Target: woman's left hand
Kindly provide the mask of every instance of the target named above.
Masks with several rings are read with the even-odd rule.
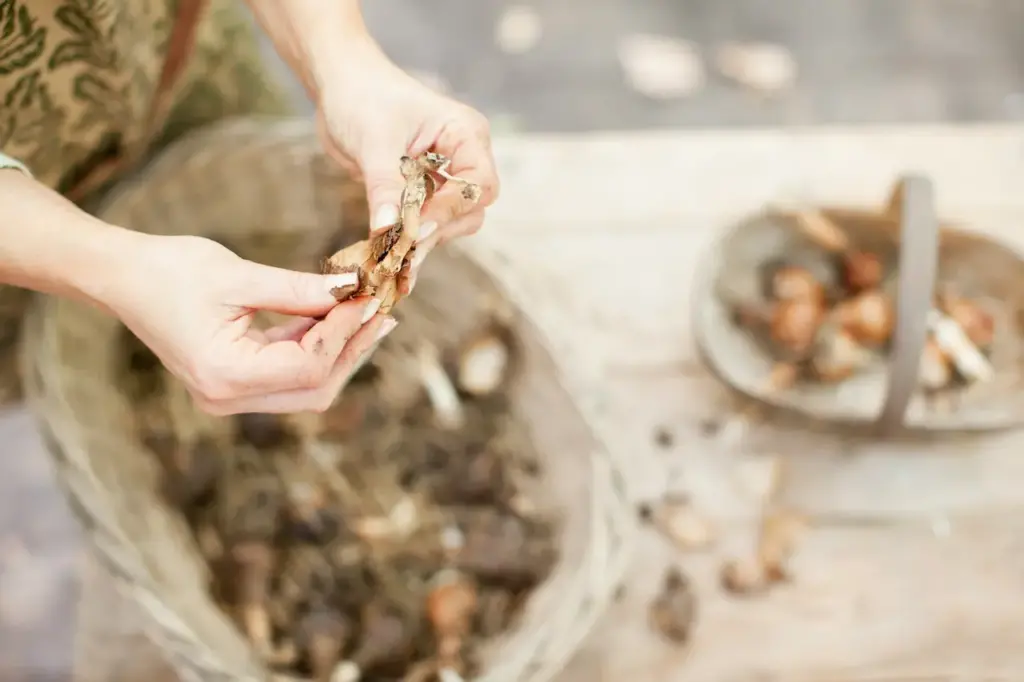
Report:
[[[417,267],[430,248],[451,238],[475,233],[483,223],[485,209],[497,198],[499,185],[492,153],[489,125],[486,117],[470,107],[448,98],[422,84],[380,55],[377,59],[358,60],[339,83],[325,84],[320,93],[319,122],[323,142],[331,155],[348,169],[361,175],[366,183],[374,230],[393,224],[397,220],[400,197],[404,183],[399,171],[399,158],[404,155],[416,156],[430,149],[451,159],[448,172],[479,185],[482,191],[480,201],[474,204],[463,197],[459,187],[443,186],[424,207],[422,235],[418,250]]]

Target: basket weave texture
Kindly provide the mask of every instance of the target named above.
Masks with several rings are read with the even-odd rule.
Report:
[[[26,390],[74,512],[86,529],[97,555],[125,596],[139,607],[146,632],[184,680],[218,681],[271,679],[236,628],[207,596],[201,561],[183,521],[156,493],[157,462],[133,435],[131,406],[117,384],[119,322],[92,308],[64,299],[40,298],[26,321],[23,366]],[[345,179],[323,158],[312,123],[304,120],[238,120],[195,133],[168,150],[135,179],[116,189],[98,213],[106,221],[153,234],[196,234],[222,240],[243,256],[280,266],[309,268],[346,220],[339,195]],[[632,521],[620,471],[598,437],[587,403],[578,399],[582,385],[553,362],[546,339],[524,316],[516,314],[523,351],[523,373],[512,395],[516,412],[528,423],[534,446],[544,460],[545,494],[563,520],[561,560],[550,578],[531,599],[518,627],[488,648],[482,681],[491,682],[544,682],[565,666],[612,596],[624,570]],[[449,245],[428,258],[413,295],[395,309],[402,324],[441,345],[477,325],[495,297],[522,309],[491,273],[504,266],[500,258],[488,259]],[[253,257],[270,251],[274,258]]]

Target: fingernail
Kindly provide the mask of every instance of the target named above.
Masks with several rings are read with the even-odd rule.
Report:
[[[410,262],[410,270],[412,273],[416,273],[422,265],[426,257],[429,253],[431,249],[417,249]]]
[[[417,243],[422,242],[437,230],[437,223],[434,221],[428,221],[420,226],[418,240],[417,238]]]
[[[397,206],[391,205],[385,205],[378,208],[373,223],[373,229],[378,230],[392,225],[398,221],[399,215]]]
[[[347,272],[337,274],[327,275],[327,284],[330,289],[354,285],[358,284],[359,277],[357,272]]]
[[[354,272],[348,272],[344,273],[334,274],[326,276],[326,287],[329,293],[333,294],[334,290],[352,286],[358,285],[359,279],[358,273]]]
[[[378,311],[381,305],[381,301],[374,297],[367,305],[362,316],[361,324],[364,324],[370,320]]]
[[[377,341],[381,340],[393,331],[398,324],[397,320],[393,318],[387,318],[381,325],[379,332],[378,330]]]

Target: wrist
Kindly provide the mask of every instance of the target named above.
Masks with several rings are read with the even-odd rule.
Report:
[[[4,206],[4,219],[0,221],[0,281],[40,292],[79,299],[107,308],[106,302],[117,285],[116,279],[124,264],[145,236],[107,224],[87,214],[59,195],[32,179],[19,173],[8,171],[0,179],[0,205]]]
[[[53,292],[89,302],[111,312],[116,310],[118,303],[123,297],[132,293],[128,275],[132,270],[132,264],[138,262],[147,245],[160,237],[136,232],[128,229],[108,224],[87,215],[84,223],[68,228],[76,231],[67,248],[72,262],[60,273],[58,285],[64,290]]]
[[[395,68],[366,26],[358,0],[298,0],[295,12],[297,21],[296,32],[302,45],[305,65],[315,87],[315,96],[322,98],[337,90],[347,90],[365,81],[369,74],[377,73],[380,68]]]
[[[285,4],[277,0],[246,0],[258,21],[273,41],[279,53],[303,83],[308,95],[315,100],[322,99],[325,90],[334,90],[340,84],[351,80],[375,64],[390,63],[378,44],[369,33],[362,14],[359,0],[291,0]]]

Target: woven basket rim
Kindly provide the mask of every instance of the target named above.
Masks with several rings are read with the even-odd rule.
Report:
[[[524,323],[546,349],[559,382],[565,389],[582,424],[590,434],[589,537],[584,552],[570,568],[576,577],[572,586],[545,605],[550,620],[562,629],[557,650],[551,650],[551,634],[537,627],[533,632],[521,627],[509,635],[501,652],[506,655],[483,674],[483,681],[524,680],[543,682],[556,674],[569,660],[612,597],[627,566],[634,520],[625,495],[622,471],[623,463],[614,457],[597,416],[600,393],[580,368],[573,366],[568,353],[554,361],[553,339],[525,308],[522,302],[498,271],[510,272],[498,254],[454,244],[450,248],[488,273],[494,287],[515,306]],[[219,654],[190,634],[188,625],[173,613],[145,583],[155,581],[138,550],[126,537],[116,516],[98,509],[85,509],[90,541],[123,594],[142,608],[144,629],[183,677],[193,677],[194,671],[184,659],[202,659],[203,668],[228,679],[260,679],[265,673],[261,670],[243,678],[219,661]],[[156,156],[149,165],[117,186],[99,205],[99,216],[158,178],[175,173],[199,147],[247,137],[272,138],[304,145],[317,138],[311,119],[256,117],[220,122],[188,134]],[[22,367],[26,381],[27,399],[43,431],[48,450],[58,461],[69,462],[66,452],[75,450],[85,455],[81,425],[73,420],[58,432],[51,428],[51,407],[44,399],[46,381],[39,375],[39,363],[44,361],[46,344],[32,341],[46,338],[58,302],[40,296],[30,313],[22,349]],[[69,498],[78,497],[67,480],[63,481]],[[57,409],[68,414],[72,407],[62,400]],[[498,675],[501,668],[510,668],[511,675]],[[85,484],[103,489],[94,479]],[[90,472],[80,472],[87,482]],[[87,461],[88,457],[76,457],[75,461]]]

